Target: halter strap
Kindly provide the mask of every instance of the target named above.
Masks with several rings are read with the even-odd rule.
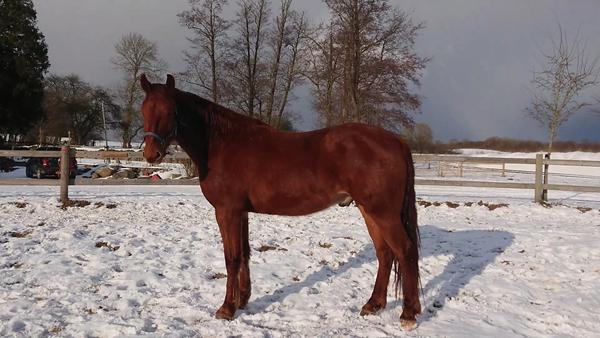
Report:
[[[177,137],[178,127],[178,121],[177,117],[178,113],[177,108],[175,108],[175,125],[171,132],[163,138],[158,134],[154,132],[150,131],[145,131],[143,135],[143,139],[141,144],[140,144],[139,148],[140,150],[145,142],[145,140],[146,136],[150,136],[152,137],[160,143],[163,148],[167,145],[167,140],[173,137]]]

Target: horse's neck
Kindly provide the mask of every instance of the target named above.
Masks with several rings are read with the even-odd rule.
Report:
[[[221,142],[225,142],[234,137],[238,139],[250,133],[253,126],[262,124],[255,120],[236,113],[193,94],[180,91],[177,91],[176,98],[176,102],[178,111],[179,127],[177,140],[179,144],[196,163],[199,166],[201,177],[206,167],[208,160],[210,146]]]

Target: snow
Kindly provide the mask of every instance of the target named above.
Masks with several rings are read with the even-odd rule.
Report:
[[[218,275],[226,273],[219,232],[212,208],[196,186],[71,186],[70,198],[91,202],[86,206],[60,209],[57,187],[0,186],[0,336],[28,337],[49,335],[83,337],[181,336],[218,337],[356,336],[463,337],[481,336],[502,337],[530,336],[591,337],[600,330],[600,194],[551,192],[552,206],[546,207],[533,203],[531,190],[417,186],[417,195],[422,201],[442,202],[437,206],[418,205],[422,245],[420,265],[423,310],[416,330],[406,333],[400,329],[401,300],[395,299],[392,286],[388,293],[388,307],[377,315],[361,318],[359,311],[372,292],[377,264],[372,244],[357,207],[334,207],[302,218],[250,214],[251,266],[253,293],[247,308],[237,312],[234,321],[215,320],[214,313],[223,301],[226,280]],[[478,203],[509,204],[492,210]],[[272,245],[276,249],[258,252],[262,245]],[[443,202],[459,203],[455,209]]]

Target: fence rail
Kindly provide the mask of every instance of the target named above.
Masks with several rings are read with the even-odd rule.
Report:
[[[462,180],[416,179],[415,184],[420,185],[447,186],[489,188],[524,189],[534,190],[534,201],[542,202],[543,190],[553,190],[579,192],[600,193],[600,186],[588,186],[557,184],[543,184],[544,165],[576,166],[585,167],[600,167],[600,161],[570,160],[544,159],[542,154],[537,154],[535,159],[519,158],[476,157],[452,155],[415,154],[413,156],[416,163],[428,162],[447,163],[458,163],[462,172],[462,165],[466,163],[489,164],[501,164],[504,170],[506,164],[527,164],[535,166],[535,180],[531,183],[501,182]],[[126,161],[144,160],[141,151],[90,151],[74,150],[64,146],[61,151],[7,150],[0,150],[0,157],[61,157],[61,180],[43,179],[39,180],[25,179],[0,179],[0,185],[53,186],[61,186],[61,200],[65,203],[68,199],[68,185],[198,185],[198,179],[159,180],[141,179],[87,179],[81,178],[69,179],[68,171],[69,157],[74,156],[87,159],[116,159]],[[186,153],[176,153],[165,156],[167,161],[177,161],[190,160]]]

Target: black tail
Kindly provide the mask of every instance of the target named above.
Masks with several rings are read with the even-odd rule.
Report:
[[[420,247],[420,236],[418,226],[417,218],[415,185],[415,175],[414,164],[411,152],[407,149],[407,179],[406,188],[403,205],[401,213],[401,217],[405,230],[408,235],[410,241],[417,251],[417,258]],[[400,265],[396,257],[394,260],[395,282],[395,292],[397,298],[401,285],[401,276]],[[420,280],[417,270],[417,278]]]
[[[402,218],[404,226],[413,245],[415,245],[418,251],[420,248],[420,238],[417,219],[415,183],[415,175],[414,164],[411,152],[408,150],[407,173],[407,182],[404,203],[402,211]]]

